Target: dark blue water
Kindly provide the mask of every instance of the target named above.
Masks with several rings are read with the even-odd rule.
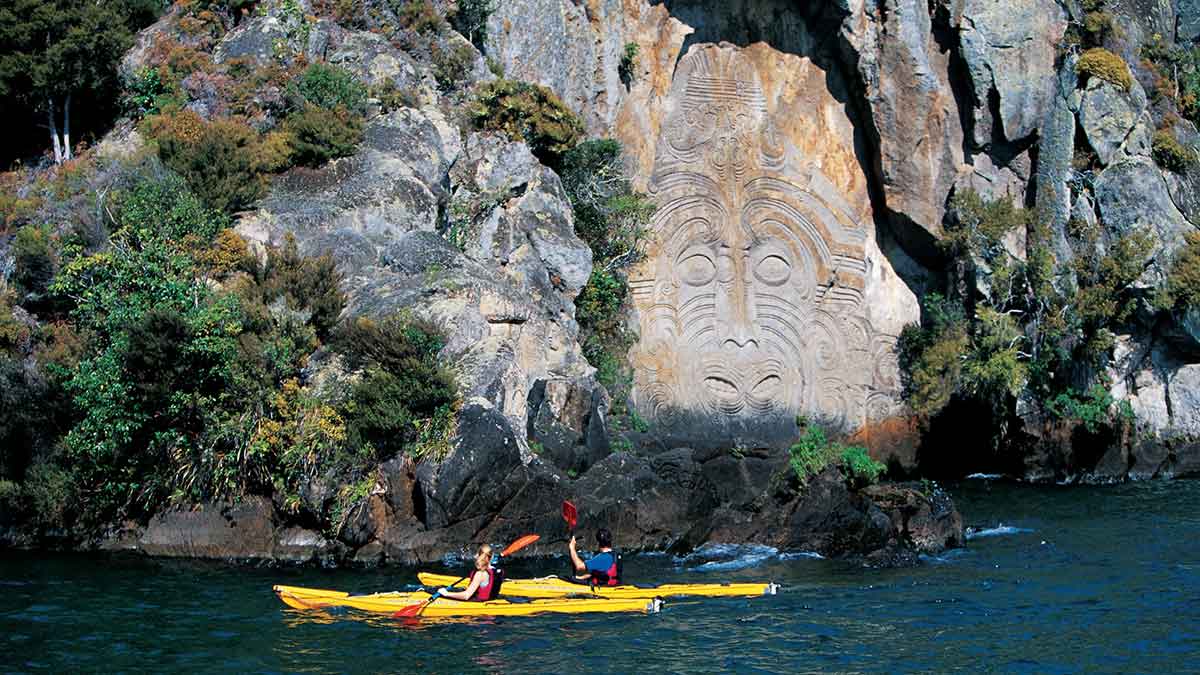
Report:
[[[708,672],[724,670],[743,672],[1200,672],[1200,482],[1147,483],[1105,488],[1079,487],[1044,488],[974,481],[951,487],[968,524],[980,530],[967,547],[910,570],[874,570],[803,556],[782,556],[767,549],[719,549],[684,560],[643,555],[628,561],[626,574],[656,581],[773,580],[786,585],[777,598],[676,600],[658,615],[526,617],[403,626],[389,619],[345,613],[303,613],[285,609],[269,590],[274,582],[367,592],[403,588],[416,581],[412,570],[342,571],[245,569],[205,564],[79,557],[7,556],[0,559],[0,672],[141,671],[212,672]],[[531,573],[558,572],[559,561],[544,561],[522,570]]]

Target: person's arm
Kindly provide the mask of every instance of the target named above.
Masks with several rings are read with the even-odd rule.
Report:
[[[467,588],[461,591],[451,591],[448,587],[441,589],[441,596],[452,599],[461,600],[468,600],[472,597],[483,581],[487,572],[478,569],[472,576],[471,580]]]
[[[572,563],[577,574],[586,572],[586,565],[577,553],[576,546],[576,539],[573,535],[569,541],[568,547]]]

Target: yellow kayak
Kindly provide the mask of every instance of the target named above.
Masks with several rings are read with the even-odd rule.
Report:
[[[510,579],[502,582],[501,595],[531,598],[559,598],[571,595],[585,595],[613,599],[647,599],[659,597],[686,596],[727,597],[750,597],[776,594],[779,586],[773,583],[679,584],[648,585],[644,587],[631,585],[609,586],[591,586],[569,582],[557,577],[552,576],[530,579]],[[458,577],[421,572],[418,576],[420,583],[429,587],[444,587],[455,582]]]
[[[648,599],[565,598],[559,597],[554,599],[541,599],[519,602],[503,599],[498,599],[485,602],[463,601],[441,598],[425,607],[420,613],[421,617],[482,616],[506,616],[527,615],[550,612],[559,613],[632,612],[655,613],[660,610],[662,602],[658,598]],[[305,610],[346,607],[368,612],[390,614],[428,599],[430,595],[424,592],[390,592],[365,595],[352,595],[345,592],[277,585],[272,589],[285,604],[292,608]]]

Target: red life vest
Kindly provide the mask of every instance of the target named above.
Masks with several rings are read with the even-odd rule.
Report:
[[[503,579],[503,571],[494,567],[489,567],[487,571],[488,577],[487,583],[479,585],[471,599],[473,601],[488,601],[494,599],[499,593],[499,589]]]
[[[607,571],[603,572],[595,571],[591,572],[591,584],[596,585],[616,586],[620,585],[620,570],[619,557],[615,551],[609,551],[612,558],[613,562]]]

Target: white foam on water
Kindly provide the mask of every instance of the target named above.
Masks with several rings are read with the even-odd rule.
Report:
[[[965,534],[965,539],[970,540],[980,538],[1018,534],[1029,533],[1035,532],[1032,529],[1010,526],[1000,523],[995,527],[978,529],[968,528]]]
[[[813,551],[800,551],[798,552],[794,552],[782,553],[778,556],[780,560],[815,559],[825,559],[825,556]]]
[[[967,479],[986,480],[993,480],[1003,478],[1002,474],[986,473],[974,473],[966,476]]]
[[[702,546],[686,556],[674,558],[677,565],[693,572],[705,572],[739,570],[760,565],[772,561],[782,561],[804,559],[824,559],[819,553],[806,551],[781,553],[776,547],[751,544],[718,544],[710,543]]]

